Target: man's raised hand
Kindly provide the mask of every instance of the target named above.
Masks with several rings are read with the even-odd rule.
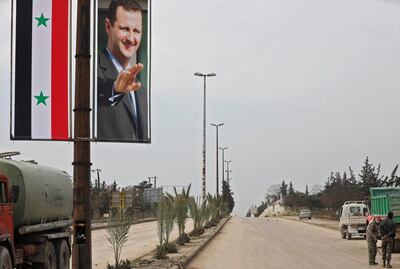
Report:
[[[115,90],[116,92],[125,93],[138,90],[141,86],[140,82],[135,79],[138,74],[143,68],[143,64],[139,63],[127,69],[120,72],[115,82]]]

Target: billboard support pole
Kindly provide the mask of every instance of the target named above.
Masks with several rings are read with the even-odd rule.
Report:
[[[74,130],[74,147],[73,180],[74,196],[73,203],[73,234],[72,257],[72,269],[92,269],[91,240],[90,196],[90,111],[90,32],[90,0],[78,0],[77,5],[78,10],[77,21],[76,53],[75,57],[76,61],[75,87]]]

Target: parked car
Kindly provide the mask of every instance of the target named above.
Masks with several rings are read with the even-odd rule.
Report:
[[[307,209],[302,209],[299,214],[299,218],[300,220],[304,218],[311,219],[312,215],[312,214],[311,210]]]

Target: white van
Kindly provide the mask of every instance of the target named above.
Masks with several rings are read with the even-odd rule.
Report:
[[[369,210],[365,202],[366,201],[346,201],[343,205],[340,211],[340,228],[341,236],[343,239],[347,237],[349,241],[353,236],[361,236],[366,237],[366,219],[369,214]]]

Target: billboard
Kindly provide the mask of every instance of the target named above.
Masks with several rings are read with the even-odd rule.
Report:
[[[150,11],[150,0],[97,0],[97,7],[96,22],[97,32],[95,46],[96,57],[94,75],[94,87],[93,140],[98,141],[145,143],[150,143],[151,139],[150,116],[150,33],[151,26]]]
[[[11,110],[10,139],[15,140],[70,140],[71,135],[70,82],[69,62],[70,52],[69,40],[70,10],[70,1],[66,0],[17,0],[12,2],[12,35]]]

